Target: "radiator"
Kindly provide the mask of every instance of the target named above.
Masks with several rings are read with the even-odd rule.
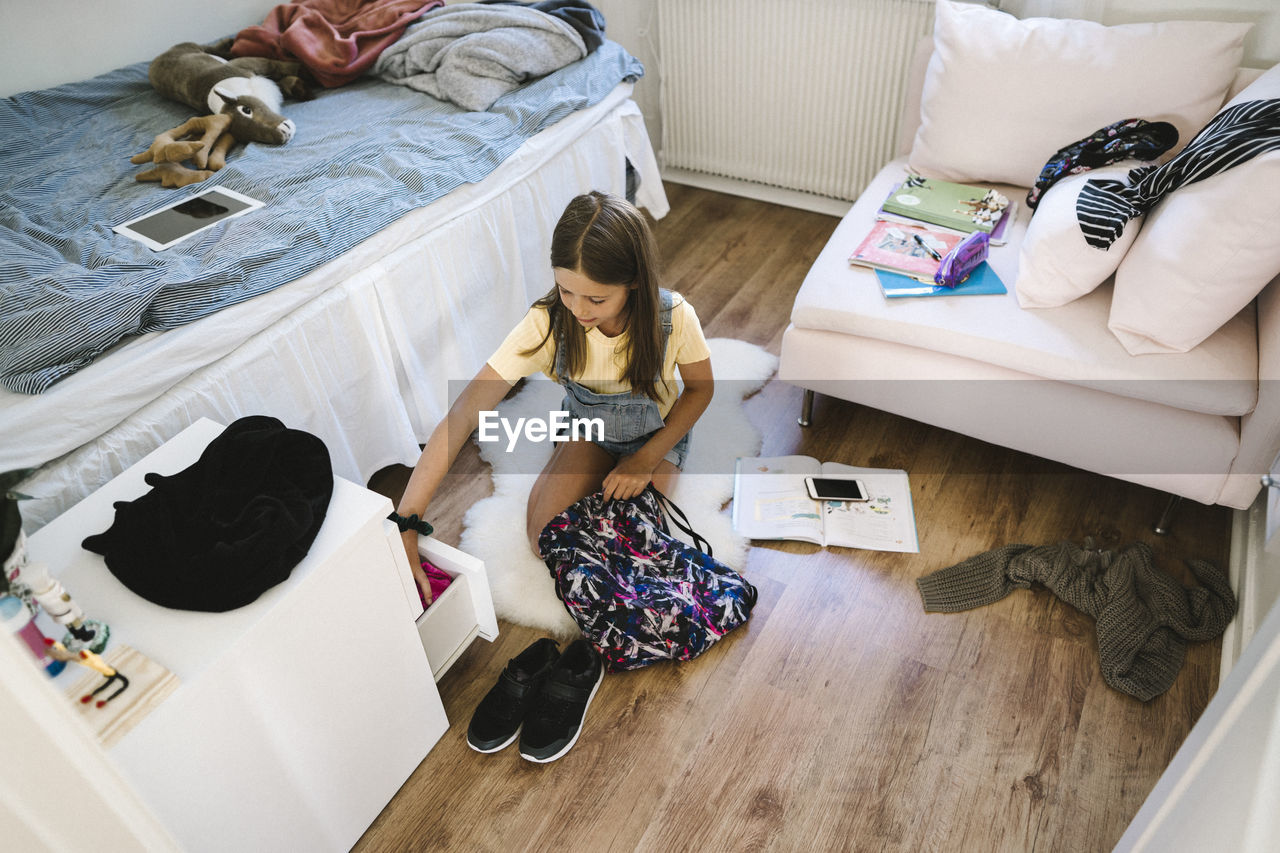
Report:
[[[920,37],[932,31],[934,0],[658,0],[663,167],[730,178],[847,201],[855,199],[877,170],[895,154],[905,73]]]

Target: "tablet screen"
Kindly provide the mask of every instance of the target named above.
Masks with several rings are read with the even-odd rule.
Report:
[[[176,243],[225,219],[240,215],[262,206],[261,202],[227,189],[214,188],[115,227],[116,232],[140,241],[157,251],[169,248]]]

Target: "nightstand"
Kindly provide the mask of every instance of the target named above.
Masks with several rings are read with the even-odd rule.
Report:
[[[179,679],[179,686],[106,753],[178,841],[188,850],[348,850],[448,727],[424,645],[426,635],[447,652],[436,664],[440,672],[481,629],[458,607],[451,621],[422,613],[421,624],[443,623],[420,637],[420,608],[386,498],[338,477],[323,526],[308,553],[287,579],[247,606],[220,614],[166,609],[135,595],[116,580],[99,556],[81,548],[82,539],[111,525],[114,501],[131,500],[146,492],[145,472],[175,473],[193,463],[223,426],[202,419],[29,538],[29,559],[44,562],[90,617],[110,624],[112,645],[127,644],[168,669]],[[477,585],[487,597],[482,565],[458,553],[455,560],[470,573],[453,598],[468,604]],[[84,672],[71,666],[53,683],[63,690]]]

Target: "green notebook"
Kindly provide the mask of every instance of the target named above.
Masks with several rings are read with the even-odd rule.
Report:
[[[949,182],[911,175],[890,193],[882,207],[883,212],[967,232],[981,230],[990,233],[1003,216],[1009,205],[1008,199],[993,188]]]

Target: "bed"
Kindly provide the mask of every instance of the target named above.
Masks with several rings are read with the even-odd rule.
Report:
[[[128,156],[146,148],[153,135],[188,118],[187,108],[165,102],[147,88],[145,62],[78,84],[7,98],[0,111],[0,248],[7,260],[0,277],[0,356],[5,372],[0,398],[0,470],[35,469],[19,489],[34,498],[23,503],[24,525],[33,532],[201,416],[226,423],[248,413],[270,414],[327,442],[337,475],[360,482],[391,463],[411,464],[437,419],[528,306],[553,284],[546,258],[551,228],[569,197],[591,188],[627,195],[659,219],[668,209],[642,116],[629,95],[642,67],[617,44],[607,41],[583,59],[504,96],[486,113],[471,113],[422,93],[367,77],[284,110],[300,128],[288,146],[238,148],[211,181],[178,191],[136,182]],[[267,200],[261,211],[220,224],[158,256],[109,230],[182,194],[215,185]],[[104,317],[67,299],[56,310],[32,311],[27,294],[41,284],[59,299],[80,291],[62,281],[112,288],[130,299],[141,286],[162,295],[123,312],[134,325],[116,338],[94,330]],[[461,138],[446,142],[436,118],[463,116]],[[303,155],[309,138],[323,137],[329,162]],[[51,111],[63,118],[54,130],[41,129],[38,119]],[[302,212],[284,215],[291,199]],[[71,122],[69,104],[84,111]],[[118,266],[124,278],[103,277]],[[68,150],[84,163],[69,166]]]

